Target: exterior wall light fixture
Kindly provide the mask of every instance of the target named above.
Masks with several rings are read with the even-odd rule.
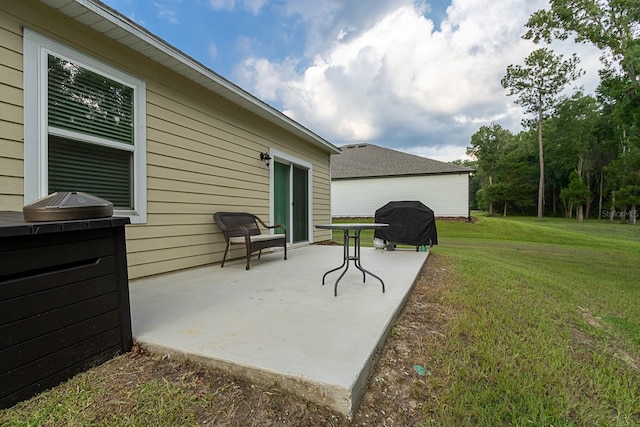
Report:
[[[269,153],[262,153],[261,151],[260,156],[260,160],[264,162],[267,167],[269,167],[271,159],[272,159]]]

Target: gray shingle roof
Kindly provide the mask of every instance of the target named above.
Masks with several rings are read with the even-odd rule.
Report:
[[[452,173],[470,173],[474,171],[469,168],[405,153],[371,144],[356,144],[341,147],[341,154],[331,156],[331,169],[332,179],[337,179],[407,175],[441,174]]]

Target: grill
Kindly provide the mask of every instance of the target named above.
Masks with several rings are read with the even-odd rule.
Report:
[[[389,224],[388,228],[375,230],[374,237],[384,241],[388,250],[393,250],[396,244],[401,244],[415,246],[417,251],[424,246],[430,246],[437,245],[437,232],[434,213],[432,210],[419,201],[392,201],[375,211],[375,222]]]

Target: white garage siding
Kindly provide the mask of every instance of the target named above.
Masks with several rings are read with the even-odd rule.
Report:
[[[469,173],[459,174],[426,175],[418,176],[331,180],[331,217],[373,217],[376,210],[391,201],[418,200],[433,210],[436,216],[445,217],[469,217]]]

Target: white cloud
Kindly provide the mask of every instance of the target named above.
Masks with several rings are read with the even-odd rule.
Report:
[[[256,16],[260,12],[261,8],[267,3],[267,0],[209,0],[209,5],[215,10],[219,10],[232,11],[238,8],[242,10],[248,11]]]
[[[496,120],[517,133],[522,116],[499,83],[508,65],[521,63],[536,46],[520,37],[524,31],[524,24],[532,12],[547,5],[544,0],[512,0],[508,2],[489,2],[482,0],[453,0],[446,17],[439,27],[424,15],[427,9],[424,3],[405,0],[367,2],[368,10],[361,19],[354,2],[316,2],[299,0],[287,3],[289,14],[299,13],[311,30],[307,47],[308,65],[301,68],[300,59],[289,58],[281,62],[272,62],[265,58],[250,57],[235,70],[241,85],[268,102],[280,105],[286,114],[338,145],[359,141],[366,141],[409,152],[432,153],[434,159],[463,154],[471,136],[481,126]],[[581,81],[591,91],[597,84],[597,52],[586,45],[557,44],[563,53],[570,48],[587,54],[581,65],[591,73]],[[325,39],[317,38],[314,31],[324,30]]]
[[[209,3],[211,7],[215,10],[233,10],[235,6],[235,0],[209,0]]]
[[[180,22],[177,18],[177,12],[166,5],[157,2],[153,2],[153,4],[157,10],[157,15],[159,19],[167,21],[172,24],[176,24]]]
[[[243,86],[252,88],[252,93],[263,100],[271,101],[276,100],[281,97],[287,98],[291,96],[292,92],[292,88],[296,86],[299,79],[295,70],[296,63],[293,59],[288,59],[280,63],[275,63],[263,58],[256,58],[252,57],[244,61],[237,73],[243,73],[244,84]]]
[[[215,43],[211,42],[210,42],[208,46],[207,50],[209,57],[211,60],[215,60],[217,58],[218,54],[218,49]]]
[[[472,158],[466,154],[466,147],[463,147],[455,145],[440,145],[436,146],[414,146],[403,151],[412,154],[432,159],[446,162],[458,159],[467,160],[471,160]]]

